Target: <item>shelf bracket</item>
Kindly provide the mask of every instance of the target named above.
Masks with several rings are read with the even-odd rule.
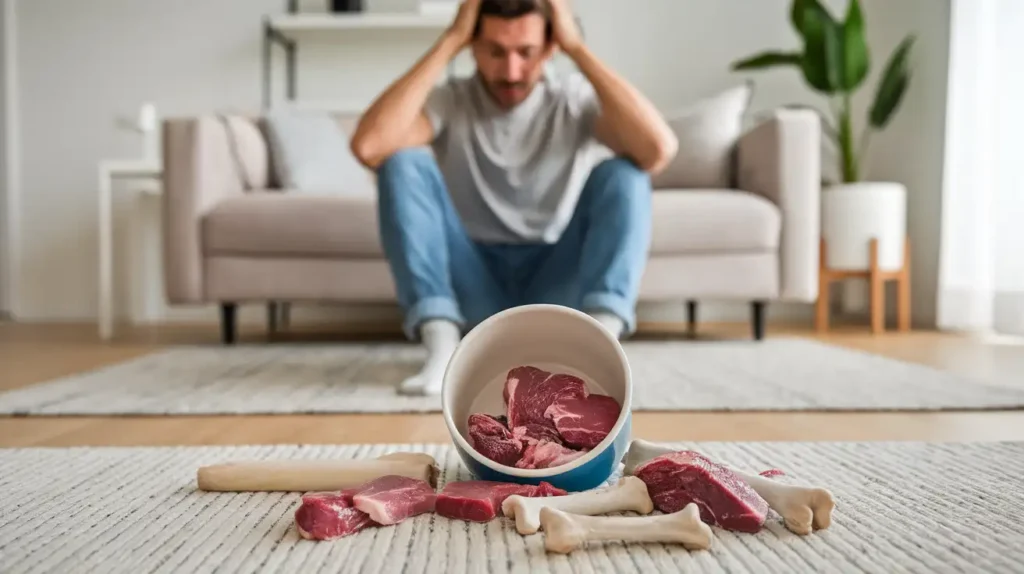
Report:
[[[297,97],[296,56],[296,42],[282,34],[271,25],[269,17],[265,16],[263,23],[263,104],[265,110],[270,108],[272,101],[272,48],[275,43],[281,46],[285,51],[286,65],[286,94],[289,101],[294,101]],[[293,7],[290,3],[289,8]]]

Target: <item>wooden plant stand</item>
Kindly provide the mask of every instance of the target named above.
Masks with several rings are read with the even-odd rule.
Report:
[[[819,261],[819,291],[816,309],[816,327],[818,332],[826,332],[829,327],[830,298],[829,294],[831,284],[836,281],[852,278],[863,278],[868,280],[870,285],[870,321],[872,333],[879,334],[885,331],[886,308],[885,301],[885,286],[887,281],[896,281],[898,285],[897,303],[898,319],[898,330],[902,332],[910,331],[911,318],[910,243],[908,238],[905,242],[902,268],[892,271],[883,271],[878,268],[878,239],[872,239],[869,244],[870,262],[868,270],[834,270],[827,267],[826,240],[821,238]]]

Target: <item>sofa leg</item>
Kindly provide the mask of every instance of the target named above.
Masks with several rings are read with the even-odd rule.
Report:
[[[687,319],[687,333],[689,337],[694,338],[696,337],[697,323],[697,302],[689,299],[686,303],[687,307],[687,311],[686,315]]]
[[[765,325],[766,303],[761,301],[756,301],[752,303],[752,326],[754,339],[759,341],[764,339],[765,334]]]
[[[237,305],[234,303],[223,303],[221,306],[221,324],[222,342],[227,345],[235,344],[237,336]]]
[[[291,311],[292,307],[291,303],[286,301],[279,304],[281,309],[280,319],[281,327],[286,330],[290,328],[291,322]]]
[[[278,322],[280,314],[280,308],[278,303],[272,301],[267,303],[267,328],[269,336],[277,333],[278,329]]]

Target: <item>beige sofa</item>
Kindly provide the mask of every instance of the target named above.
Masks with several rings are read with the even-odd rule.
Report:
[[[271,159],[257,154],[255,168],[269,174],[256,188],[248,188],[237,163],[239,149],[219,115],[169,119],[164,123],[164,158],[165,164],[164,255],[166,296],[173,305],[219,304],[222,310],[222,337],[228,343],[235,341],[235,308],[244,303],[276,304],[297,302],[388,303],[396,301],[392,280],[378,238],[376,205],[373,195],[314,197],[277,189]],[[813,112],[780,108],[744,134],[735,150],[735,189],[656,189],[654,194],[653,239],[640,293],[641,302],[660,301],[688,302],[691,329],[695,322],[697,300],[740,301],[751,304],[754,338],[763,338],[765,304],[780,301],[811,303],[816,300],[819,234],[820,126]],[[355,118],[339,115],[343,129],[350,130]]]

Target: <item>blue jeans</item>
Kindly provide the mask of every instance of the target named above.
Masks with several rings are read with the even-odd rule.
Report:
[[[520,305],[542,303],[562,305],[586,312],[609,312],[624,320],[626,335],[635,331],[635,305],[650,243],[651,187],[649,176],[628,160],[615,158],[600,163],[588,178],[571,221],[557,243],[495,245],[475,242],[467,235],[448,194],[444,179],[434,158],[422,149],[398,151],[378,168],[380,234],[405,318],[403,328],[409,339],[417,339],[419,324],[428,319],[447,319],[469,329],[495,313]]]

